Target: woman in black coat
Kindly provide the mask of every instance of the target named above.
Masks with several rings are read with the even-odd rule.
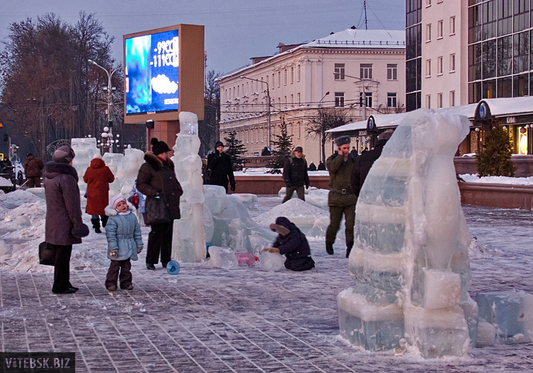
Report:
[[[308,270],[314,267],[315,263],[310,255],[311,253],[309,245],[305,235],[291,222],[285,217],[277,217],[275,224],[270,225],[271,230],[277,232],[278,236],[273,245],[273,248],[264,249],[265,251],[276,252],[286,256],[286,260],[284,264],[287,269],[295,271],[303,271]]]
[[[156,198],[163,198],[166,203],[168,211],[168,222],[155,224],[150,223],[151,229],[148,239],[146,262],[147,269],[154,270],[161,254],[161,262],[164,268],[171,259],[173,228],[173,219],[180,219],[180,212],[179,201],[180,197],[183,193],[182,187],[177,179],[174,169],[174,165],[170,157],[170,149],[166,143],[153,138],[151,142],[152,144],[152,152],[146,152],[144,158],[146,162],[140,168],[137,178],[137,190],[147,196],[146,205],[147,219],[150,200]]]
[[[209,180],[208,184],[223,186],[228,192],[228,178],[231,187],[231,191],[235,191],[235,182],[231,160],[230,156],[223,151],[224,147],[222,142],[218,141],[215,145],[215,152],[209,155],[207,161],[207,165],[209,176]]]
[[[79,289],[71,285],[69,278],[70,260],[73,244],[77,244],[82,242],[81,238],[90,234],[87,226],[83,224],[77,171],[72,166],[72,160],[75,154],[70,146],[66,145],[57,149],[53,155],[53,161],[46,164],[44,183],[46,203],[45,240],[49,249],[54,250],[55,256],[53,293],[59,294],[75,292]]]

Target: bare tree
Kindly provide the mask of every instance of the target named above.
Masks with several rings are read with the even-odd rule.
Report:
[[[310,120],[310,123],[307,128],[307,132],[308,136],[318,137],[320,141],[322,160],[326,160],[325,151],[325,145],[327,140],[331,138],[331,135],[325,131],[327,131],[345,124],[352,120],[348,116],[348,110],[344,108],[335,107],[333,108],[321,108],[317,109],[317,115]]]
[[[216,73],[212,70],[206,73],[206,79],[204,89],[204,120],[199,129],[199,135],[201,142],[201,146],[200,153],[205,156],[209,150],[213,148],[215,142],[218,138],[220,109],[220,88],[216,80],[220,75],[220,73]]]

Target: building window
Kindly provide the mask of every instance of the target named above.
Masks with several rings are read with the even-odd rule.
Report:
[[[429,59],[427,60],[426,61],[426,77],[431,77],[431,60]]]
[[[298,105],[301,105],[301,95],[302,94],[298,93],[297,94]]]
[[[297,127],[298,131],[297,136],[298,140],[301,136],[301,126],[300,122],[298,122]]]
[[[437,37],[438,39],[442,39],[443,37],[443,20],[439,20],[441,21],[438,21],[437,30]]]
[[[450,35],[454,35],[456,32],[456,20],[455,16],[451,16],[453,17],[450,17]]]
[[[432,6],[431,5],[431,0],[426,0],[426,7]]]
[[[297,67],[297,81],[300,82],[301,76],[301,67],[299,64]]]
[[[372,92],[365,92],[364,95],[365,99],[364,103],[365,107],[369,107],[371,108],[373,103],[372,96]],[[363,103],[363,92],[360,92],[360,103]]]
[[[278,88],[282,87],[281,86],[281,73],[279,70],[278,75]]]
[[[294,82],[294,67],[291,67],[290,83],[293,84]]]
[[[437,58],[437,75],[442,75],[443,73],[443,57],[441,56]]]
[[[360,67],[360,78],[363,79],[372,79],[372,64],[361,64]]]
[[[334,73],[335,77],[335,80],[345,80],[345,64],[341,63],[336,63],[335,65],[335,69]]]
[[[391,108],[396,107],[397,107],[397,93],[387,93],[387,107]]]
[[[426,42],[430,42],[431,40],[431,24],[427,24],[426,27]]]
[[[273,90],[275,87],[275,75],[273,72],[272,77],[272,82],[271,89]]]
[[[335,107],[344,107],[344,92],[335,92]]]
[[[450,102],[449,106],[451,107],[455,106],[455,91],[450,91]]]
[[[443,95],[442,93],[438,93],[437,96],[437,108],[442,108],[443,106]]]
[[[456,60],[455,59],[455,54],[450,54],[450,72],[455,72],[456,67],[455,64]]]
[[[290,95],[291,99],[291,103],[290,101],[292,107],[294,104],[294,95],[292,94]]]
[[[287,84],[288,78],[288,73],[286,68],[284,71],[284,86],[288,85]]]
[[[431,108],[431,95],[426,95],[426,108],[429,108],[427,109]]]
[[[287,100],[287,96],[284,96],[284,107],[286,110],[287,106],[288,101]]]
[[[387,64],[387,80],[397,80],[397,64]]]

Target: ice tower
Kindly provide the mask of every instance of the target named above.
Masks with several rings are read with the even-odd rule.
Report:
[[[179,113],[180,131],[177,136],[172,159],[175,165],[176,174],[184,192],[180,201],[181,219],[174,221],[173,240],[172,258],[180,262],[199,262],[206,257],[206,249],[204,227],[203,208],[204,196],[201,169],[202,164],[198,152],[200,145],[200,140],[198,136],[198,119],[194,113],[186,112]]]
[[[476,331],[477,306],[468,295],[471,277],[468,250],[471,239],[462,211],[453,158],[458,146],[468,133],[470,124],[465,116],[445,115],[422,109],[406,116],[384,148],[381,157],[375,162],[364,183],[356,207],[355,244],[349,259],[349,269],[357,284],[338,295],[340,333],[351,342],[370,350],[386,350],[398,347],[401,338],[405,338],[409,344],[418,348],[424,357],[459,356],[466,354],[469,341],[469,330],[467,320],[472,320],[471,331]]]

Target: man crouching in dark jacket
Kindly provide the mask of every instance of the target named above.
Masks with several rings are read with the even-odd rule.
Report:
[[[287,269],[295,271],[303,271],[308,270],[314,267],[315,263],[310,255],[311,253],[309,245],[305,235],[294,224],[284,217],[277,217],[275,224],[270,224],[270,229],[279,234],[273,245],[273,248],[264,249],[264,251],[277,252],[286,256],[286,260],[284,264]]]

